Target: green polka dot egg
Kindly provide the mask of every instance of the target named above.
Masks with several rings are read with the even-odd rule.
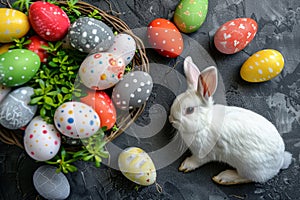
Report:
[[[156,170],[153,162],[149,155],[143,150],[141,148],[135,147],[128,147],[120,153],[118,160],[118,163],[120,170],[125,177],[134,182],[140,185],[147,186],[153,184],[156,180]]]
[[[39,56],[35,53],[29,50],[25,49],[13,49],[15,50],[10,50],[0,55],[0,84],[9,87],[22,85],[27,82],[35,75],[38,70],[40,66],[40,60]]]
[[[283,69],[284,65],[284,59],[282,55],[279,51],[271,49],[264,49],[266,50],[262,50],[255,53],[246,60],[242,66],[240,73],[241,77],[246,81],[251,82],[264,82],[270,80],[280,74]]]
[[[174,22],[180,31],[184,32],[185,33],[191,33],[196,31],[200,28],[204,21],[205,21],[208,9],[208,0],[181,0],[177,6],[174,15]]]

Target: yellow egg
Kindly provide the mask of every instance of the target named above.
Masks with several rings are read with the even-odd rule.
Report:
[[[266,49],[257,52],[248,58],[242,66],[240,73],[241,77],[246,81],[251,82],[262,82],[267,81],[277,76],[282,70],[284,66],[284,59],[282,55],[279,51],[271,49]]]
[[[118,163],[120,170],[126,178],[140,185],[147,186],[153,184],[156,180],[156,170],[153,162],[148,154],[143,150],[137,147],[131,147],[127,148],[121,152],[118,159]]]
[[[13,39],[17,39],[23,37],[29,31],[30,27],[29,21],[27,16],[23,13],[17,10],[6,8],[0,8],[0,14],[1,18],[0,25],[0,42],[3,43],[13,42]]]

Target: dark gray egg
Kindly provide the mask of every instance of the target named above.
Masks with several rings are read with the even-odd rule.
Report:
[[[0,121],[1,125],[9,129],[15,130],[23,127],[30,122],[32,118],[33,118],[37,110],[37,106],[35,105],[29,105],[30,100],[31,102],[31,97],[34,93],[34,92],[33,88],[29,87],[22,87],[12,91],[1,101],[0,106]]]
[[[70,192],[70,186],[68,181],[66,177],[63,173],[56,173],[56,167],[48,165],[43,165],[36,170],[33,176],[33,180],[34,186],[38,193],[42,196],[47,199],[65,199],[69,196]]]
[[[129,109],[141,107],[148,99],[151,93],[153,87],[153,83],[152,78],[148,73],[141,71],[136,71],[128,73],[117,83],[118,84],[114,87],[112,95],[112,99],[116,106],[118,108],[122,110],[127,110]]]
[[[104,51],[108,49],[112,46],[114,39],[114,35],[111,29],[111,28],[101,21],[88,17],[81,17],[76,20],[71,26],[68,33],[68,36],[71,46],[79,50],[79,51],[88,53],[95,52],[100,52]]]

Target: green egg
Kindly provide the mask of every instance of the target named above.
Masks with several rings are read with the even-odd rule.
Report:
[[[203,23],[205,21],[208,9],[208,0],[181,0],[177,6],[174,15],[174,22],[180,31],[186,33],[191,33],[197,31]]]
[[[25,49],[12,49],[14,50],[9,50],[9,51],[0,55],[0,84],[4,85],[5,86],[10,87],[22,85],[27,82],[35,75],[41,65],[39,56],[35,53],[29,50]]]

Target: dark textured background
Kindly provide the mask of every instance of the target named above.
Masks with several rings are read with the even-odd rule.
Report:
[[[188,151],[181,157],[178,151],[178,159],[157,171],[157,181],[163,189],[162,193],[157,192],[155,185],[136,189],[136,185],[128,180],[117,170],[109,168],[104,165],[99,169],[94,167],[93,163],[76,162],[79,172],[66,175],[72,187],[69,199],[125,199],[151,199],[196,200],[249,199],[253,200],[262,199],[300,199],[299,159],[300,137],[300,101],[299,94],[300,82],[299,78],[300,68],[300,0],[210,0],[206,23],[196,32],[185,37],[191,38],[202,46],[193,46],[194,42],[187,42],[182,56],[177,59],[167,59],[157,55],[153,50],[148,49],[148,55],[151,62],[173,67],[181,72],[183,58],[188,55],[192,55],[200,65],[208,65],[216,63],[223,81],[224,92],[217,101],[250,109],[266,117],[275,124],[286,143],[286,149],[293,154],[293,162],[289,168],[264,184],[250,184],[226,187],[214,184],[211,180],[212,176],[227,168],[227,164],[215,163],[210,163],[190,173],[184,174],[177,170],[179,165],[189,153]],[[0,199],[7,200],[14,199],[36,199],[37,195],[32,183],[32,174],[40,164],[35,162],[17,147],[0,144]],[[112,9],[133,29],[144,27],[152,20],[159,17],[171,19],[178,0],[110,0]],[[250,17],[258,21],[259,29],[257,35],[247,48],[237,54],[228,56],[217,52],[213,44],[213,35],[218,27],[229,20],[238,17]],[[247,58],[255,52],[266,48],[271,48],[279,50],[285,58],[285,67],[282,73],[276,78],[265,83],[251,84],[244,82],[239,76],[240,67]],[[164,117],[169,110],[170,105],[175,97],[176,93],[166,87],[156,83],[145,112],[137,122],[138,126],[141,130],[154,119],[148,116]],[[125,132],[112,143],[121,148],[129,146],[139,146],[147,150],[163,147],[177,132],[166,122],[162,130],[156,135],[150,138],[139,138]],[[107,1],[89,1],[104,10],[110,10]],[[155,112],[149,111],[152,106],[157,104]],[[157,71],[152,71],[152,75],[160,75]],[[180,79],[174,75],[174,80]],[[178,88],[179,92],[185,88]],[[162,72],[166,69],[162,67]],[[226,99],[222,99],[225,94]]]

